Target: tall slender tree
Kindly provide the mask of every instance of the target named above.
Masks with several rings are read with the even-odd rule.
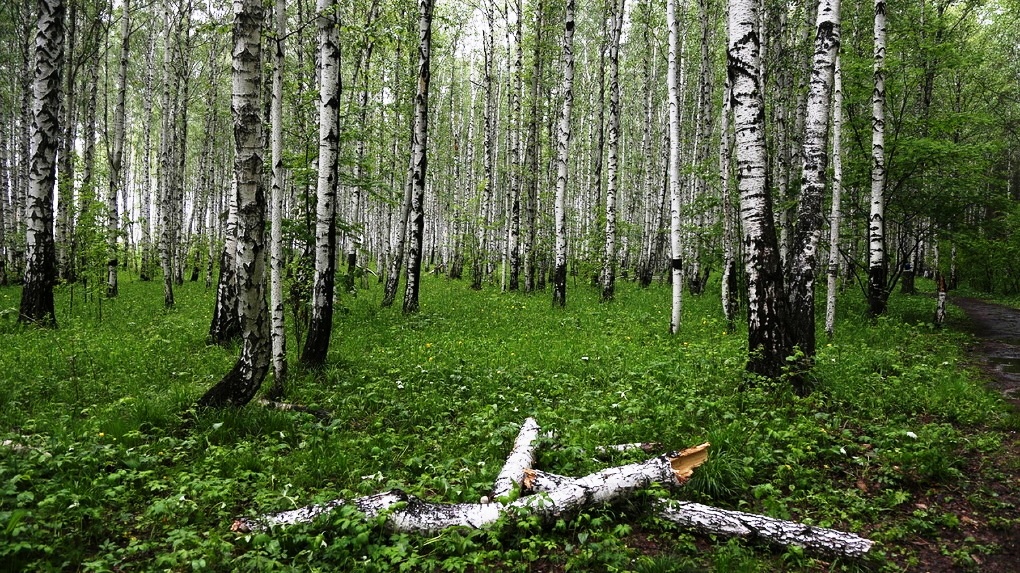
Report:
[[[872,152],[871,193],[868,232],[869,250],[868,291],[869,310],[873,317],[885,312],[887,297],[887,261],[885,249],[885,189],[886,173],[885,150],[885,82],[886,28],[886,11],[887,5],[885,0],[874,0],[874,63],[873,67],[874,83],[872,99]]]
[[[263,0],[234,0],[232,94],[232,113],[234,120],[235,155],[234,160],[234,186],[238,211],[237,238],[237,273],[239,288],[238,312],[241,324],[242,347],[240,357],[232,369],[200,398],[198,405],[202,407],[242,406],[250,401],[258,390],[270,367],[270,353],[269,311],[266,301],[265,226],[266,200],[263,167],[261,35],[264,13]]]
[[[54,296],[53,290],[56,277],[56,259],[53,231],[53,196],[55,181],[56,153],[59,134],[59,95],[63,62],[63,41],[65,8],[63,0],[38,0],[34,58],[35,68],[32,86],[31,132],[26,211],[26,265],[18,321],[56,327]]]
[[[336,4],[331,0],[318,0],[317,8],[320,67],[319,124],[319,149],[315,236],[315,274],[312,295],[312,315],[301,361],[308,366],[320,366],[326,361],[331,336],[333,319],[336,253],[336,193],[339,132],[338,119],[340,88],[339,58],[340,52],[337,24]]]
[[[569,150],[569,145],[571,134],[571,118],[573,103],[574,56],[573,50],[575,21],[575,0],[566,0],[565,13],[564,34],[562,44],[562,73],[561,96],[563,100],[557,131],[557,153],[554,210],[555,244],[553,279],[553,306],[565,307],[566,303],[567,251],[567,231],[566,202]]]
[[[282,231],[284,184],[283,141],[283,90],[284,46],[287,30],[286,0],[276,0],[274,7],[275,30],[273,41],[273,89],[270,115],[272,178],[270,209],[271,215],[270,266],[270,302],[272,345],[273,383],[270,393],[275,400],[281,398],[285,392],[287,371],[286,336],[283,291],[283,272],[285,266]]]
[[[794,342],[809,361],[815,355],[815,274],[818,246],[823,228],[823,205],[829,150],[828,143],[829,125],[835,64],[840,45],[840,0],[822,0],[818,7],[814,60],[805,117],[806,132],[803,141],[801,189],[790,261],[789,281],[787,285],[790,302],[789,317]]]
[[[114,131],[112,148],[109,160],[110,165],[107,226],[108,238],[107,286],[106,293],[108,297],[118,296],[118,245],[119,223],[118,197],[123,178],[123,155],[125,135],[125,125],[128,63],[131,28],[131,15],[130,0],[126,0],[122,6],[121,37],[121,46],[117,77],[117,92],[114,113]]]
[[[431,78],[431,57],[432,19],[435,0],[418,0],[419,24],[418,65],[417,86],[414,104],[413,138],[411,151],[412,163],[411,181],[413,197],[411,205],[411,214],[410,243],[403,310],[406,314],[419,311],[419,297],[424,228],[425,206],[424,198],[426,181],[429,100],[429,86]]]
[[[837,54],[834,66],[832,118],[832,186],[829,223],[830,224],[826,300],[825,331],[828,338],[833,338],[836,312],[836,298],[839,267],[839,249],[840,227],[842,213],[841,206],[843,171],[842,153],[843,97],[840,58]]]
[[[680,81],[678,77],[679,65],[678,59],[681,42],[676,4],[679,0],[667,0],[667,22],[669,27],[667,84],[668,94],[668,135],[669,147],[668,180],[670,203],[670,260],[672,293],[671,307],[670,334],[679,333],[681,319],[683,278],[682,270],[681,243],[680,134]]]
[[[608,132],[608,148],[607,167],[608,175],[606,199],[605,246],[603,259],[601,300],[606,301],[614,299],[617,258],[616,238],[617,234],[617,192],[619,176],[620,102],[619,53],[625,4],[625,0],[610,0],[611,4],[610,19],[611,19],[609,52],[610,74],[610,110]]]

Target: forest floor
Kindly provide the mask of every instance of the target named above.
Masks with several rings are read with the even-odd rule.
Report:
[[[1003,442],[999,456],[971,460],[965,473],[974,480],[967,489],[988,492],[999,502],[994,506],[983,509],[970,502],[972,495],[952,496],[942,493],[927,501],[916,501],[914,507],[923,505],[935,507],[963,516],[964,527],[942,533],[941,546],[933,540],[915,540],[919,550],[919,570],[932,572],[959,571],[959,564],[946,554],[945,547],[955,544],[963,545],[972,537],[971,543],[996,548],[994,552],[985,556],[971,555],[982,572],[1014,572],[1020,569],[1020,527],[994,527],[999,520],[1016,520],[1020,499],[1020,442],[1017,430],[1002,431]],[[987,377],[989,387],[997,391],[1020,412],[1020,310],[970,297],[956,297],[951,301],[965,313],[967,319],[957,319],[952,326],[973,333],[975,341],[966,346],[967,356]]]

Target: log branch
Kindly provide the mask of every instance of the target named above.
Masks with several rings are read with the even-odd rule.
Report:
[[[540,428],[536,420],[529,416],[522,425],[511,452],[496,479],[489,499],[498,499],[512,494],[515,486],[519,487],[523,481],[525,471],[531,468],[535,459],[535,442],[538,436]],[[483,498],[483,503],[487,500]]]

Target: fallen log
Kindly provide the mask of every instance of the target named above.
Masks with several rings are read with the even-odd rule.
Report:
[[[682,526],[694,528],[702,532],[762,540],[770,543],[787,546],[793,545],[834,555],[860,557],[868,553],[874,542],[856,534],[748,513],[721,509],[696,503],[662,499],[657,502],[658,516]]]
[[[515,486],[520,486],[524,478],[525,470],[530,469],[535,461],[535,441],[538,436],[540,428],[536,420],[529,416],[522,425],[511,452],[494,482],[494,486],[489,498],[482,498],[483,504],[490,499],[495,500],[512,494]]]
[[[742,512],[722,509],[690,502],[661,499],[655,503],[659,517],[677,524],[705,533],[756,539],[783,546],[794,545],[828,554],[852,557],[861,557],[869,551],[874,542],[855,534]],[[525,484],[529,491],[536,493],[559,490],[578,483],[579,479],[530,469]]]
[[[385,514],[387,528],[402,532],[433,533],[452,526],[481,527],[495,522],[504,514],[530,513],[543,518],[554,518],[584,506],[607,502],[655,483],[671,486],[681,485],[689,478],[694,468],[706,461],[708,443],[676,453],[663,455],[638,463],[606,469],[577,479],[549,491],[520,498],[510,503],[471,503],[447,504],[427,502],[398,490],[351,500],[337,500],[254,518],[238,518],[231,526],[232,531],[246,532],[262,530],[270,527],[307,523],[344,505],[353,505],[370,519]]]

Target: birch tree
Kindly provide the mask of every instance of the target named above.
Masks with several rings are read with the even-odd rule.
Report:
[[[817,28],[809,94],[806,106],[805,122],[806,130],[801,154],[802,162],[801,195],[798,206],[788,285],[790,325],[794,342],[810,361],[815,353],[815,322],[814,285],[818,245],[823,227],[822,211],[828,163],[828,132],[835,63],[840,45],[840,0],[821,0],[817,12]]]
[[[283,145],[283,88],[284,44],[287,33],[286,0],[276,0],[274,8],[275,26],[275,36],[273,40],[273,89],[270,114],[272,179],[270,207],[271,218],[270,261],[270,301],[273,375],[273,384],[270,394],[273,399],[280,399],[285,392],[287,372],[286,337],[283,292],[283,271],[285,266],[282,231],[284,182]]]
[[[59,131],[59,95],[63,63],[63,41],[65,8],[63,0],[38,0],[34,52],[34,76],[32,84],[30,147],[29,151],[26,217],[26,264],[18,321],[56,327],[53,289],[56,278],[56,258],[53,231],[53,196],[55,181],[55,163]]]
[[[573,105],[573,85],[574,67],[573,40],[575,24],[575,0],[566,0],[564,32],[562,44],[562,69],[563,77],[561,87],[563,102],[557,130],[557,161],[554,209],[555,242],[553,288],[553,306],[565,307],[566,303],[567,247],[566,197],[568,173],[569,145],[571,133],[571,116]]]
[[[339,137],[338,115],[340,90],[339,60],[340,52],[337,25],[336,6],[331,0],[317,0],[318,38],[320,65],[319,126],[319,149],[315,237],[315,273],[313,286],[311,319],[301,361],[308,366],[321,366],[326,360],[332,329],[336,255],[336,214],[337,152]]]
[[[886,287],[887,265],[885,249],[885,185],[886,175],[885,152],[885,65],[886,43],[886,0],[874,0],[874,61],[873,65],[874,83],[872,99],[872,152],[871,193],[868,232],[869,249],[868,296],[870,314],[874,317],[885,312],[887,296]]]
[[[749,359],[746,367],[750,373],[777,379],[792,349],[785,323],[786,306],[787,302],[783,286],[783,277],[773,214],[772,199],[766,184],[767,160],[765,140],[764,107],[760,70],[759,0],[730,0],[728,19],[727,68],[734,119],[735,158],[741,217],[748,304],[747,314]]]
[[[107,226],[108,238],[107,287],[106,292],[108,297],[118,296],[118,243],[119,223],[118,200],[119,188],[122,184],[123,176],[123,152],[124,146],[128,63],[130,39],[130,0],[126,0],[122,6],[121,43],[117,79],[117,93],[113,119],[114,123],[113,145],[109,160],[110,165]]]
[[[670,333],[675,334],[679,333],[681,317],[683,280],[681,254],[681,228],[680,157],[679,81],[677,75],[679,66],[678,57],[680,43],[678,19],[676,4],[678,0],[667,0],[667,22],[669,27],[667,84],[668,90],[668,124],[669,144],[668,181],[670,201],[670,219],[671,283],[672,287]]]
[[[616,238],[617,234],[617,190],[619,177],[620,101],[619,53],[625,4],[625,0],[611,0],[611,35],[609,49],[610,71],[610,110],[608,132],[608,152],[607,163],[608,177],[606,195],[605,249],[603,259],[601,300],[608,301],[614,299],[617,256]]]
[[[407,313],[417,312],[419,308],[419,296],[424,226],[424,202],[427,155],[429,87],[431,76],[431,30],[434,0],[418,0],[419,23],[418,70],[417,89],[414,104],[414,120],[413,129],[411,182],[413,193],[409,252],[403,311]]]
[[[261,104],[261,29],[264,17],[263,0],[234,0],[232,92],[232,113],[234,121],[235,156],[234,161],[234,187],[238,209],[236,270],[239,287],[238,313],[241,324],[242,347],[240,357],[232,369],[200,398],[198,405],[204,407],[242,406],[253,398],[269,369],[271,349],[265,279],[265,223],[266,201],[263,177],[263,142]]]
[[[511,168],[510,166],[508,229],[507,233],[509,273],[508,290],[519,291],[521,266],[520,214],[523,174],[523,163],[521,151],[522,133],[522,109],[521,100],[523,92],[523,4],[521,0],[514,0],[516,20],[512,26],[508,24],[508,35],[513,30],[513,53],[510,76],[511,85],[509,89],[511,125],[510,154]],[[509,18],[510,9],[508,5],[505,12]]]
[[[830,227],[826,298],[825,331],[828,338],[833,338],[836,309],[836,296],[839,267],[839,236],[841,216],[841,203],[843,172],[842,151],[842,130],[843,122],[842,107],[843,103],[842,78],[839,54],[838,53],[834,65],[832,119],[832,165],[833,169],[832,188],[829,223]]]

